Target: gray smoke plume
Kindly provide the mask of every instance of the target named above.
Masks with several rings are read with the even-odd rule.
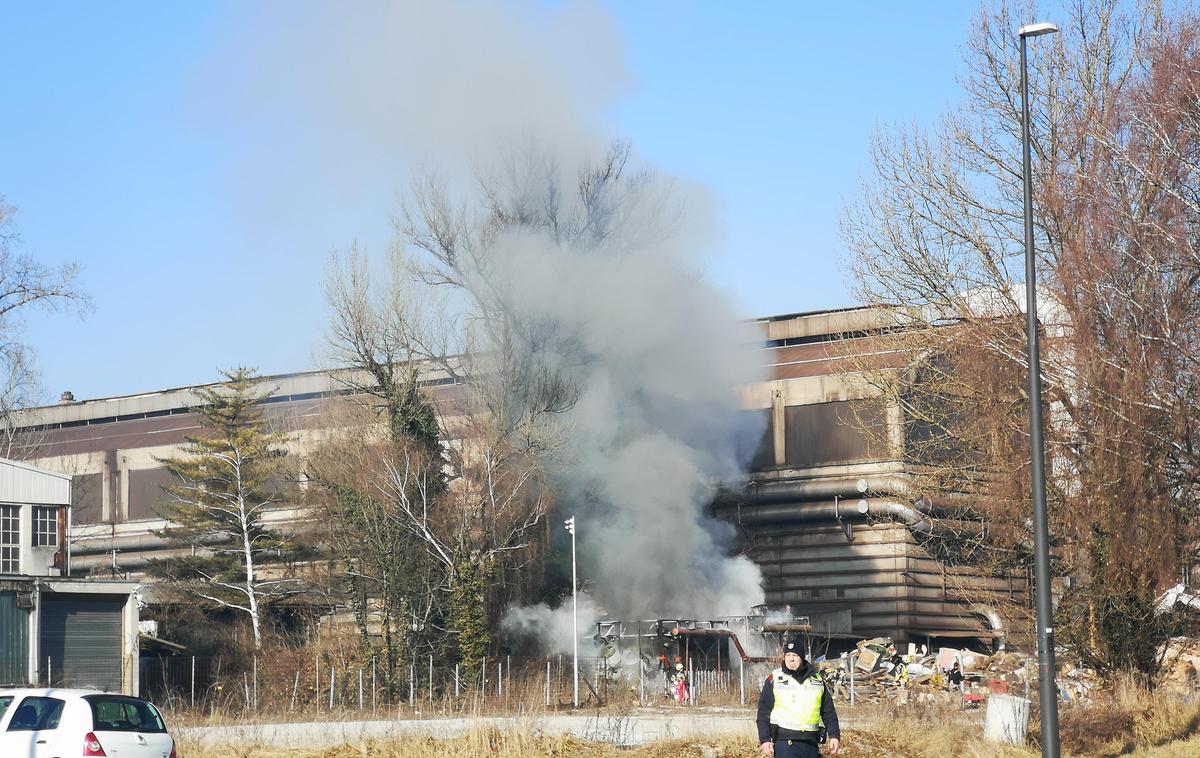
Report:
[[[613,105],[631,85],[614,22],[597,3],[447,2],[260,3],[224,52],[224,64],[203,74],[208,92],[203,106],[239,116],[247,125],[282,114],[298,125],[238,172],[256,214],[274,215],[258,198],[269,198],[289,220],[320,216],[319,197],[396,196],[413,169],[435,168],[452,194],[471,189],[475,172],[487,172],[520,210],[547,215],[546,198],[555,197],[555,225],[519,224],[492,238],[460,271],[525,338],[512,346],[528,367],[562,375],[579,394],[561,422],[563,443],[554,460],[561,516],[577,516],[581,583],[608,616],[697,618],[743,613],[762,600],[759,571],[748,559],[728,556],[731,527],[703,515],[717,483],[741,476],[746,441],[757,435],[736,408],[735,387],[759,379],[750,342],[728,299],[702,276],[704,259],[717,232],[709,194],[683,181],[645,171],[631,158],[622,179],[585,202],[574,190],[580,175],[603,159],[610,137],[604,123]],[[544,607],[515,611],[512,623],[556,612]],[[535,160],[512,160],[529,145],[537,145]]]
[[[757,379],[748,332],[738,322],[725,297],[701,277],[699,264],[707,229],[696,217],[705,207],[687,186],[628,165],[618,150],[617,173],[596,155],[557,156],[554,161],[526,162],[511,182],[485,180],[494,216],[518,220],[481,239],[458,264],[472,292],[483,293],[483,310],[519,334],[489,348],[514,353],[522,377],[558,376],[579,395],[562,422],[563,446],[555,466],[561,516],[575,515],[582,577],[592,598],[609,616],[703,618],[743,614],[762,600],[759,571],[748,559],[727,556],[731,528],[702,513],[719,483],[742,476],[738,442],[746,437],[733,388]],[[582,184],[599,192],[558,192],[559,180],[546,177],[546,165],[583,178]]]

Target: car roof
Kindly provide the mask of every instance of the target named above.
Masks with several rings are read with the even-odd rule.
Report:
[[[88,689],[52,688],[5,688],[0,690],[0,697],[8,696],[19,697],[29,696],[42,697],[82,697],[92,695],[106,695],[124,697],[133,697],[137,699],[144,699],[119,693]]]

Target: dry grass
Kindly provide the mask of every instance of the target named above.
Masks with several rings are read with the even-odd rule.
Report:
[[[747,709],[745,737],[716,736],[664,741],[628,749],[566,736],[540,735],[531,726],[508,732],[486,727],[461,738],[442,740],[420,737],[365,742],[326,749],[225,745],[207,748],[181,739],[180,755],[189,758],[431,758],[450,755],[456,758],[751,758],[759,755],[753,736],[752,713]],[[1182,696],[1165,693],[1149,693],[1128,682],[1119,682],[1105,699],[1086,706],[1064,707],[1060,715],[1063,756],[1155,758],[1182,758],[1200,755],[1200,702],[1187,702]],[[1035,703],[1029,744],[1021,749],[983,742],[979,714],[968,718],[960,709],[942,703],[913,703],[903,706],[884,704],[856,708],[847,718],[854,723],[876,723],[875,728],[847,732],[841,755],[845,758],[1033,758],[1039,754]]]
[[[527,732],[501,732],[489,728],[458,739],[436,740],[427,737],[365,742],[324,749],[224,745],[205,749],[181,740],[180,755],[192,758],[438,758],[453,756],[457,758],[754,758],[760,752],[749,733],[743,738],[718,737],[666,740],[629,749],[562,736],[542,736]],[[982,741],[977,725],[951,726],[919,722],[890,724],[887,728],[866,732],[847,732],[841,756],[850,758],[1033,758],[1040,754],[1035,747],[1017,748],[1000,746]],[[1190,758],[1200,754],[1200,737],[1121,753],[1098,753],[1064,742],[1064,756],[1125,755],[1135,758]]]
[[[651,758],[734,758],[738,756],[759,756],[756,742],[749,736],[739,739],[723,738],[668,740],[631,748],[620,748],[601,743],[589,742],[565,736],[536,736],[530,733],[503,733],[489,728],[461,738],[448,740],[415,738],[363,743],[322,750],[288,749],[257,747],[239,749],[225,746],[207,751],[182,743],[180,753],[191,758],[214,758],[219,755],[234,758],[380,758],[441,758],[447,756],[458,758]],[[878,754],[854,748],[841,753],[850,758]]]
[[[1063,745],[1076,754],[1104,758],[1128,755],[1153,755],[1162,758],[1174,755],[1200,755],[1196,738],[1200,730],[1200,702],[1189,702],[1179,695],[1165,692],[1150,692],[1129,679],[1120,679],[1106,697],[1086,706],[1064,708],[1060,713],[1060,730]],[[1039,724],[1035,723],[1030,730],[1035,737],[1040,733]],[[1173,752],[1179,747],[1183,752]]]

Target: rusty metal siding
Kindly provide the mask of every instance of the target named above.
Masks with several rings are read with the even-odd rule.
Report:
[[[102,492],[103,478],[101,473],[90,473],[72,477],[72,523],[78,525],[99,523],[103,521],[102,507],[103,503]]]
[[[872,456],[871,438],[883,439],[887,415],[881,405],[864,401],[836,401],[832,402],[789,406],[785,407],[785,437],[786,463],[791,466],[802,468],[824,465],[868,462],[882,456]],[[869,434],[865,433],[862,424],[873,431]]]
[[[197,414],[178,408],[121,420],[116,417],[72,420],[54,428],[40,429],[29,435],[29,443],[22,456],[33,459],[53,459],[61,456],[182,444],[188,436],[205,436]],[[322,428],[328,423],[324,412],[331,403],[341,402],[339,397],[324,397],[271,402],[262,405],[264,418],[281,431]],[[466,389],[458,384],[429,388],[428,395],[443,416],[451,416],[463,412],[470,402]],[[93,404],[80,403],[73,407],[80,414]]]
[[[169,497],[163,490],[163,486],[177,483],[177,479],[165,469],[161,468],[133,470],[128,471],[129,485],[128,520],[135,520],[160,518],[160,513]]]
[[[837,610],[851,612],[853,633],[862,637],[885,636],[911,641],[923,637],[988,636],[989,632],[971,610],[971,604],[964,596],[972,591],[1019,600],[1024,594],[1024,582],[1014,577],[985,576],[964,567],[946,568],[931,557],[904,526],[890,523],[855,524],[852,543],[837,524],[776,525],[768,528],[752,527],[744,532],[748,554],[763,571],[766,602],[774,606],[790,605],[796,614],[816,614]]]
[[[104,518],[108,521],[118,521],[123,519],[124,505],[122,496],[121,471],[118,462],[118,450],[114,449],[104,451],[103,473],[105,485],[104,492]]]

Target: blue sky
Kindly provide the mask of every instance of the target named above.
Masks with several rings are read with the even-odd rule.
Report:
[[[406,100],[402,89],[381,98],[369,55],[390,55],[386,38],[352,47],[346,66],[320,63],[321,35],[352,35],[357,21],[332,15],[359,6],[222,2],[158,3],[21,3],[0,1],[0,70],[6,71],[0,127],[0,194],[17,207],[22,250],[47,262],[78,260],[96,309],[84,319],[30,313],[26,325],[50,398],[69,388],[80,399],[139,392],[214,380],[219,368],[247,364],[269,373],[309,370],[322,355],[321,334],[327,318],[320,285],[330,250],[356,241],[382,252],[410,169],[448,158],[412,122],[437,124],[440,98],[423,91]],[[961,2],[852,4],[628,2],[485,4],[459,2],[456,11],[480,21],[479,35],[504,25],[525,65],[554,69],[545,81],[577,90],[562,96],[597,130],[628,138],[649,163],[704,186],[714,195],[718,230],[707,272],[748,317],[852,305],[839,265],[838,216],[867,170],[868,141],[877,124],[933,124],[957,97],[956,78],[974,4]],[[449,17],[413,12],[402,23],[413,39],[434,38],[403,64],[408,78],[430,68],[453,83],[473,78],[471,65],[506,56],[501,46],[465,62],[439,40]],[[342,75],[363,87],[344,104]],[[311,89],[335,94],[323,100],[307,97]]]

